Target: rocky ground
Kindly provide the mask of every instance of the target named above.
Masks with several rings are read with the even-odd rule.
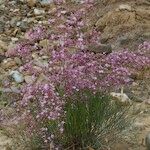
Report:
[[[127,48],[133,50],[141,43],[147,40],[150,40],[150,0],[98,0],[93,10],[87,14],[89,17],[87,18],[89,25],[89,29],[94,26],[97,30],[101,31],[101,41],[104,45],[103,49],[104,48],[108,49],[117,50],[121,48]],[[48,24],[48,20],[55,10],[55,6],[50,4],[45,0],[0,0],[0,81],[4,81],[9,75],[10,71],[15,69],[20,66],[22,62],[19,58],[7,58],[3,55],[8,49],[14,47],[16,42],[23,38],[24,34],[27,30],[35,25],[40,24],[47,26]],[[150,88],[149,79],[142,80],[140,79],[135,82],[131,88],[131,90],[127,90],[126,93],[129,97],[135,101],[139,101],[134,103],[135,113],[133,115],[137,116],[136,120],[128,133],[125,137],[125,142],[116,145],[115,150],[146,150],[144,142],[145,136],[150,129],[150,106],[149,108],[150,100]],[[9,145],[11,140],[6,136],[0,133],[0,150],[4,150],[9,149]],[[25,78],[25,82],[31,82],[31,78],[27,76],[23,78]],[[7,90],[17,91],[13,85],[10,89],[4,89]]]

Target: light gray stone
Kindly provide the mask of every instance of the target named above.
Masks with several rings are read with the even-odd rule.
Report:
[[[130,5],[126,4],[122,4],[120,5],[119,6],[119,10],[126,10],[131,11],[132,9],[132,7]]]
[[[36,15],[40,15],[45,13],[45,10],[41,9],[39,9],[35,8],[34,11],[35,16]]]
[[[46,6],[51,4],[52,2],[53,4],[53,0],[39,0],[39,1],[42,6]]]
[[[16,71],[11,71],[10,74],[15,81],[15,82],[20,83],[21,83],[25,80],[24,79],[23,75],[19,72],[15,70]]]

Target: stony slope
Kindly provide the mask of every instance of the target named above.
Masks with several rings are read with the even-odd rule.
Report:
[[[105,44],[111,44],[114,51],[121,48],[130,48],[133,50],[140,43],[146,40],[150,40],[150,0],[99,0],[92,11],[87,14],[89,22],[89,28],[94,27],[102,33],[101,38],[101,42]],[[24,0],[0,0],[0,76],[1,80],[4,80],[4,76],[8,74],[6,70],[14,69],[22,62],[16,58],[12,59],[8,58],[8,63],[4,65],[2,61],[5,59],[4,54],[8,48],[13,46],[19,39],[23,37],[25,31],[27,30],[35,24],[47,24],[47,20],[52,12],[55,11],[53,6],[49,7],[45,6],[41,6],[39,3],[35,3],[31,8],[29,3],[24,2]],[[135,125],[138,132],[138,141],[134,142],[130,141],[133,137],[130,140],[130,135],[128,135],[127,143],[121,144],[118,150],[139,150],[144,150],[145,148],[141,140],[144,139],[147,132],[150,131],[149,125],[150,121],[149,114],[150,116],[150,108],[146,105],[142,103],[141,105],[142,109],[138,114],[137,122],[142,121],[143,124],[137,124]],[[140,99],[148,100],[150,97],[149,93],[149,88],[145,89],[146,83],[142,89],[141,84],[137,85],[135,92],[138,96],[141,95]],[[7,143],[10,143],[10,139],[0,133],[0,150],[7,150]],[[136,133],[133,127],[132,134]],[[141,111],[145,112],[141,114]],[[117,150],[117,145],[115,149]]]

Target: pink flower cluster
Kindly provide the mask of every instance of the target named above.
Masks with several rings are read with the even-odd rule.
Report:
[[[146,41],[144,43],[139,45],[138,50],[138,52],[142,53],[140,54],[145,54],[150,56],[150,42]]]
[[[45,28],[41,26],[36,26],[38,27],[35,27],[31,29],[27,32],[25,36],[27,36],[25,37],[31,41],[36,41],[41,40],[45,38],[46,38],[47,34]]]
[[[143,54],[143,51],[138,52],[122,51],[120,52],[114,52],[109,55],[106,60],[110,65],[116,68],[116,67],[123,66],[133,69],[140,70],[143,68],[147,66],[149,67],[150,64],[150,60],[148,56],[147,55],[143,55],[139,53],[142,52]],[[144,49],[147,50],[149,49]]]
[[[62,107],[63,103],[59,97],[58,95],[59,95],[55,90],[55,88],[50,84],[45,84],[47,83],[38,85],[30,86],[29,84],[28,86],[23,88],[22,90],[23,98],[21,102],[21,105],[24,107],[28,106],[34,101],[36,105],[35,107],[37,108],[38,106],[38,109],[36,109],[35,108],[34,113],[38,115],[36,115],[37,120],[39,118],[45,119],[43,118],[48,118],[50,120],[54,120],[60,117],[62,111]]]

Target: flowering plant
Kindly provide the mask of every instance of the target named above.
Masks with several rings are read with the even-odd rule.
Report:
[[[139,52],[131,52],[126,50],[117,52],[113,52],[109,54],[101,53],[96,53],[90,52],[89,45],[92,44],[100,46],[100,33],[96,31],[96,29],[91,30],[90,32],[86,30],[86,23],[84,19],[87,10],[92,6],[92,2],[89,1],[82,4],[78,11],[68,10],[60,6],[61,2],[57,3],[57,10],[53,17],[49,21],[50,23],[49,28],[39,26],[29,30],[26,34],[26,39],[18,44],[14,49],[10,49],[6,54],[8,56],[16,56],[21,58],[23,62],[23,66],[20,66],[19,71],[26,75],[32,77],[32,82],[28,83],[23,83],[21,89],[21,100],[16,104],[21,115],[21,120],[25,120],[25,124],[29,137],[35,134],[42,139],[46,146],[54,142],[57,146],[58,139],[63,135],[66,113],[64,109],[68,103],[67,99],[74,95],[74,93],[84,90],[90,90],[94,94],[98,92],[108,92],[113,88],[118,88],[132,82],[134,80],[129,76],[145,68],[150,68],[150,57],[145,55],[144,51],[149,49],[149,42],[139,46]],[[58,16],[59,23],[54,19]],[[49,29],[51,28],[56,29],[52,31]]]

